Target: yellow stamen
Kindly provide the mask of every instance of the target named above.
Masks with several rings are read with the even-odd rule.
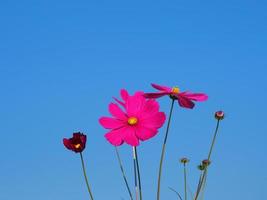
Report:
[[[136,117],[132,117],[128,118],[128,123],[129,125],[133,125],[137,124],[138,120]]]
[[[73,146],[76,148],[77,149],[81,147],[81,144],[77,144]]]
[[[177,87],[173,87],[171,91],[173,94],[178,94],[180,91],[181,90]]]

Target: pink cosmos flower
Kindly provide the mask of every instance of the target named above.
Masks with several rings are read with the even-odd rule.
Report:
[[[146,93],[143,95],[147,98],[158,98],[167,95],[174,99],[178,101],[178,102],[181,107],[188,108],[192,109],[194,106],[195,105],[193,101],[205,101],[209,98],[208,97],[206,94],[202,93],[193,93],[188,91],[182,92],[179,91],[181,90],[177,87],[172,87],[172,88],[155,84],[151,84],[155,89],[159,90],[159,92],[151,93]]]
[[[159,104],[153,99],[146,100],[143,92],[137,92],[132,96],[129,95],[127,91],[123,89],[121,92],[122,101],[115,99],[122,107],[115,103],[109,103],[109,111],[113,117],[101,117],[99,120],[100,124],[105,128],[110,130],[105,136],[106,138],[112,145],[117,146],[121,145],[125,142],[132,146],[139,146],[139,140],[144,141],[150,139],[158,133],[158,129],[163,126],[166,118],[164,112],[159,112]]]

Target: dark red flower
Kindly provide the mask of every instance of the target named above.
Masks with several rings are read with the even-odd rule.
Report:
[[[82,134],[84,133],[76,132],[78,133],[73,133],[73,137],[68,139],[66,138],[63,139],[63,143],[66,148],[75,152],[78,153],[82,152],[85,148],[86,144],[86,135]]]

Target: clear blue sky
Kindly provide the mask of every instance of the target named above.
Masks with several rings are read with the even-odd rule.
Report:
[[[118,96],[120,88],[127,88],[131,93],[137,90],[151,91],[150,82],[168,85],[177,85],[183,90],[202,91],[209,95],[209,101],[197,104],[195,110],[184,110],[176,105],[168,144],[162,183],[162,200],[178,199],[167,187],[174,187],[182,193],[182,169],[177,160],[184,155],[190,158],[189,177],[191,189],[196,187],[198,173],[196,166],[207,154],[215,123],[213,112],[221,108],[228,114],[222,124],[212,160],[206,193],[206,200],[258,200],[267,199],[267,160],[266,156],[267,126],[266,120],[267,62],[266,58],[267,46],[267,1],[250,0],[202,1],[186,1],[182,0],[156,1],[145,0],[141,1],[85,1],[53,0],[39,1],[11,1],[1,0],[0,5],[0,128],[1,140],[0,163],[0,200],[81,200],[88,199],[78,155],[66,150],[62,144],[62,138],[71,136],[73,131],[84,131],[88,136],[87,148],[84,153],[89,177],[96,200],[117,200],[128,198],[118,166],[113,147],[106,142],[103,136],[105,131],[98,123],[98,118],[103,115],[108,115],[107,106],[114,96]],[[144,199],[155,199],[158,164],[161,144],[165,126],[158,135],[150,141],[141,144],[139,149]],[[120,148],[127,173],[132,185],[132,171],[131,148],[126,145]],[[169,99],[159,99],[163,111],[168,111]]]

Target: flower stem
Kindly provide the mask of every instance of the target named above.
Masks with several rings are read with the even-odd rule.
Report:
[[[213,138],[211,146],[209,151],[207,160],[210,161],[211,154],[215,143],[219,127],[220,121],[220,119],[218,119],[217,122],[216,127]],[[198,200],[197,199],[200,193],[205,179],[206,179],[207,173],[207,167],[208,167],[207,165],[203,173],[200,183],[199,187],[198,187],[196,195],[194,200]]]
[[[138,182],[139,194],[140,200],[142,200],[142,194],[141,179],[139,165],[138,156],[137,152],[137,148],[135,146],[134,148],[134,154],[136,165],[138,178]]]
[[[83,156],[81,151],[80,154],[81,160],[83,172],[87,187],[90,197],[91,200],[93,200],[94,199],[89,185],[88,180],[86,173],[84,161]]]
[[[184,163],[184,197],[185,195],[184,199],[187,200],[187,176],[186,167],[186,163]]]
[[[212,142],[209,152],[208,157],[207,159],[210,160],[211,154],[214,146],[218,131],[220,122],[220,120],[217,120],[217,123],[215,131]]]
[[[160,162],[158,176],[157,194],[157,200],[160,200],[160,192],[161,180],[162,168],[165,152],[166,146],[168,135],[171,119],[172,115],[173,107],[175,99],[172,99],[170,111],[168,119],[167,127],[164,140],[162,147]]]
[[[134,171],[134,175],[135,189],[135,194],[136,200],[138,200],[138,191],[137,178],[137,174],[136,170],[137,172],[136,161],[136,157],[134,149],[134,146],[133,149],[133,157]]]
[[[121,159],[119,153],[118,149],[116,146],[115,149],[117,157],[120,167],[120,169],[122,173],[125,184],[127,188],[127,190],[129,194],[131,200],[133,200],[133,197],[130,189],[129,186],[126,176],[124,170]]]
[[[180,194],[174,189],[170,187],[168,188],[175,193],[179,198],[181,200],[183,200]]]

